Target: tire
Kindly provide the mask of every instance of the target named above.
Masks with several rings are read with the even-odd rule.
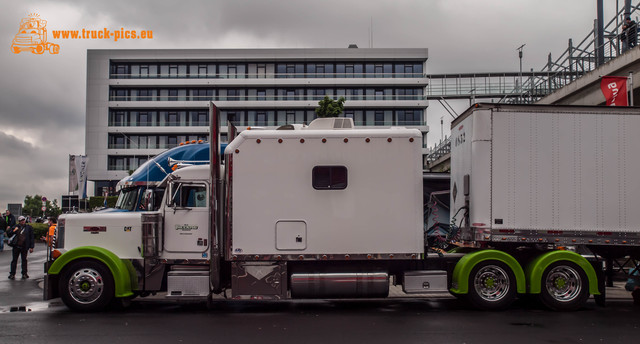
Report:
[[[63,270],[59,283],[59,290],[61,298],[65,305],[73,310],[86,312],[103,310],[114,299],[114,281],[111,272],[104,264],[95,261],[85,260],[72,263]]]
[[[16,46],[12,46],[11,49],[11,50],[14,54],[18,54],[22,51],[21,50],[20,48]]]
[[[469,277],[469,289],[466,299],[474,307],[481,310],[500,310],[508,308],[514,301],[517,294],[515,276],[512,270],[505,264],[501,262],[492,260],[479,262],[472,270]]]
[[[589,292],[588,279],[583,269],[574,263],[566,261],[561,261],[552,264],[546,268],[542,276],[541,287],[541,292],[539,296],[540,301],[547,307],[553,310],[562,311],[571,311],[576,310],[584,306],[589,297]]]
[[[45,50],[45,46],[43,45],[37,45],[35,49],[34,50],[35,53],[38,54],[43,54]]]

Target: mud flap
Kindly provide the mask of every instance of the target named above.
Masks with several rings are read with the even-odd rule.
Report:
[[[594,299],[597,305],[601,307],[606,307],[606,292],[605,275],[603,267],[603,262],[600,260],[593,260],[589,259],[589,261],[595,270],[598,281],[598,289],[601,295],[594,295]]]

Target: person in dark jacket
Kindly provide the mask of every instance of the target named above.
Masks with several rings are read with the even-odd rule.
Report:
[[[0,252],[2,252],[4,248],[4,237],[7,227],[7,225],[4,216],[0,216]]]
[[[18,218],[18,225],[12,228],[8,235],[10,236],[15,235],[18,237],[17,241],[14,245],[12,251],[13,257],[11,264],[9,279],[15,279],[15,272],[16,274],[18,256],[21,256],[21,265],[22,279],[30,278],[27,273],[28,267],[27,258],[27,254],[33,252],[35,242],[34,239],[34,232],[32,227],[26,223],[26,219],[23,215]]]
[[[15,227],[16,223],[15,217],[11,214],[11,213],[8,209],[4,211],[6,212],[2,215],[2,217],[4,221],[5,222],[1,223],[3,225],[2,229],[4,229],[4,235],[9,236],[8,234],[9,230]],[[0,250],[3,249],[3,243],[1,247],[0,245]]]
[[[8,231],[16,226],[16,220],[13,214],[7,209],[5,212],[4,217],[6,224],[5,232],[6,231]]]
[[[629,18],[631,17],[626,17],[624,27],[624,31],[626,35],[627,45],[628,49],[631,49],[637,45],[638,34],[637,31],[637,23]]]

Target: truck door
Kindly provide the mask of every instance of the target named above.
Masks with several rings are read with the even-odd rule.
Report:
[[[168,252],[179,253],[193,253],[198,254],[198,257],[207,258],[208,249],[210,241],[208,215],[209,217],[209,199],[208,195],[209,187],[208,183],[202,182],[195,182],[175,181],[170,184],[167,192],[165,212],[164,217],[165,221],[164,244],[164,250]]]

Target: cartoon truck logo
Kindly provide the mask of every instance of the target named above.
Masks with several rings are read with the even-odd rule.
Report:
[[[21,20],[20,27],[11,44],[11,51],[16,54],[18,54],[22,51],[30,51],[35,54],[42,54],[48,50],[50,54],[58,54],[60,49],[58,44],[47,42],[47,32],[46,27],[47,21],[39,18],[39,15],[35,14],[30,14],[29,16]]]

